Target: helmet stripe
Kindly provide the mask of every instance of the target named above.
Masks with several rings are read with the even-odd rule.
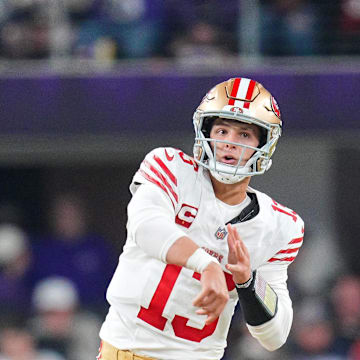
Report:
[[[251,100],[252,98],[252,97],[256,82],[253,80],[251,80],[246,94],[246,100]],[[250,103],[251,102],[245,102],[243,107],[249,109]]]
[[[230,96],[233,97],[229,100],[228,105],[234,105],[238,107],[245,108],[249,108],[250,103],[243,101],[246,100],[251,100],[254,89],[256,82],[252,80],[245,78],[235,78],[234,83]]]
[[[233,87],[230,96],[232,97],[229,101],[228,105],[234,105],[235,101],[236,100],[232,98],[237,98],[237,95],[241,79],[242,78],[236,78],[234,81]]]

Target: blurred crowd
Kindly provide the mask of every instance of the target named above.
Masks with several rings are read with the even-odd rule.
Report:
[[[88,208],[84,200],[75,193],[63,193],[55,197],[48,212],[48,230],[39,235],[28,234],[11,211],[0,211],[0,360],[84,360],[95,359],[99,343],[98,333],[107,309],[105,291],[115,268],[120,251],[114,247],[112,242],[91,230]],[[240,311],[236,312],[231,326],[224,360],[264,360],[268,359],[297,360],[360,360],[360,275],[346,266],[346,262],[332,240],[324,234],[319,237],[310,231],[305,237],[303,249],[289,270],[289,290],[294,304],[294,323],[286,345],[274,353],[267,352],[251,337],[246,328]]]
[[[49,230],[40,235],[27,234],[18,222],[14,221],[3,212],[0,224],[0,360],[84,360],[95,359],[99,344],[98,332],[107,309],[105,297],[106,288],[117,263],[118,253],[104,237],[90,231],[87,209],[83,200],[75,194],[59,194],[53,201],[49,214]]]
[[[28,59],[72,58],[104,60],[148,58],[174,58],[186,60],[197,58],[206,60],[228,56],[249,55],[249,44],[255,48],[255,53],[260,56],[351,55],[360,53],[360,2],[356,0],[260,0],[252,1],[226,0],[226,7],[221,0],[68,0],[0,0],[0,59]]]

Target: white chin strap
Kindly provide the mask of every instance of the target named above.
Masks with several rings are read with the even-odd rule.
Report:
[[[239,167],[236,169],[236,167],[232,166],[216,161],[216,164],[214,164],[214,159],[209,160],[210,171],[211,175],[217,180],[223,183],[228,184],[233,184],[241,181],[248,176],[252,169],[248,166]],[[235,170],[237,171],[235,175]]]
[[[210,170],[211,175],[217,180],[222,183],[229,184],[233,184],[242,181],[246,176],[237,175],[221,174],[213,170]]]

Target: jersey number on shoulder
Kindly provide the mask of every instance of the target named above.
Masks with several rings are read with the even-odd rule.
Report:
[[[193,166],[195,172],[197,172],[199,168],[199,165],[190,157],[181,151],[180,150],[179,155],[183,162]]]
[[[295,211],[291,210],[284,206],[278,203],[274,200],[273,201],[272,199],[273,203],[272,207],[274,211],[277,211],[282,213],[291,217],[294,222],[298,221],[297,220],[297,214]]]
[[[181,271],[182,267],[175,265],[167,265],[166,267],[148,308],[141,307],[137,317],[160,330],[164,330],[166,324],[168,319],[162,316],[163,311],[179,275]],[[216,328],[219,319],[217,319],[209,325],[205,325],[202,329],[197,329],[187,325],[189,319],[176,314],[171,323],[173,329],[176,336],[190,341],[199,342],[203,339],[213,334]],[[229,291],[233,290],[235,286],[232,280],[232,275],[225,273],[228,289]],[[193,279],[200,280],[201,276],[199,273],[194,272]]]

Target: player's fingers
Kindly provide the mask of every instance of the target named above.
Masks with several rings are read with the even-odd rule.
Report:
[[[197,307],[204,307],[208,306],[213,303],[216,299],[217,297],[215,293],[212,293],[207,290],[207,289],[203,289],[193,301],[193,305]]]
[[[236,241],[241,241],[240,235],[239,234],[236,228],[234,227],[232,227],[233,235],[233,236]]]
[[[243,253],[248,256],[248,250],[244,242],[242,240],[240,243]]]
[[[227,224],[227,229],[229,234],[233,239],[234,237],[234,233],[233,229],[234,229],[232,225],[231,224]]]
[[[209,321],[209,323],[216,319],[221,313],[224,307],[224,306],[217,304],[212,308],[203,307],[195,311],[199,315],[207,315],[208,317],[207,321]]]
[[[204,303],[204,299],[206,296],[206,291],[204,290],[202,290],[195,298],[193,301],[193,305],[197,307],[202,307]]]
[[[235,251],[235,243],[231,237],[229,235],[228,237],[228,243],[229,251],[233,253],[235,253],[236,249]]]
[[[231,224],[227,224],[228,236],[228,242],[230,247],[234,250],[235,240],[234,238],[232,229]]]
[[[245,252],[244,251],[244,250],[239,242],[237,242],[235,246],[235,252],[237,260],[237,261],[241,263],[245,261],[247,257]]]
[[[227,270],[229,270],[231,273],[239,271],[239,265],[237,264],[226,264],[226,266],[225,266]]]
[[[209,314],[207,319],[205,323],[207,325],[211,324],[213,322],[218,318],[218,315],[214,314]]]

